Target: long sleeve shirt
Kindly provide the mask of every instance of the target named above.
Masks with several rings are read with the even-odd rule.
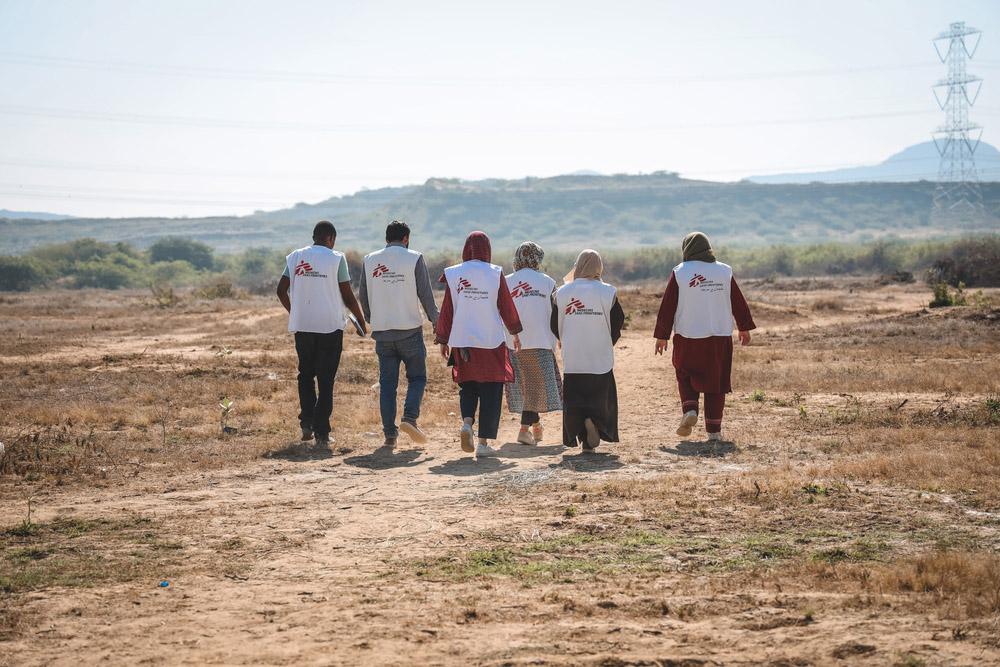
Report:
[[[465,348],[461,351],[452,350],[451,361],[453,365],[453,379],[459,383],[470,381],[481,382],[513,382],[513,372],[510,362],[507,345],[504,343],[494,349]],[[497,307],[503,324],[512,335],[520,333],[523,328],[505,278],[501,275],[497,301]],[[446,286],[445,295],[435,329],[437,344],[447,344],[450,337],[455,312],[450,290]],[[441,281],[445,282],[443,275]]]
[[[678,303],[679,293],[678,285],[675,276],[672,272],[660,306],[654,330],[654,338],[665,340],[670,338],[673,328]],[[734,277],[732,278],[730,292],[732,313],[738,329],[742,331],[748,331],[756,328],[748,305]]]
[[[424,257],[420,255],[415,266],[415,280],[417,296],[426,315],[432,325],[436,325],[439,315],[438,309],[434,298]],[[377,341],[390,342],[401,340],[420,332],[421,327],[410,329],[396,329],[371,332],[372,338]],[[360,282],[359,299],[366,321],[371,322],[371,312],[366,278],[364,274]],[[403,246],[403,242],[390,242],[386,246]]]

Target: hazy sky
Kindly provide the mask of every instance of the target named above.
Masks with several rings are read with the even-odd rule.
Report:
[[[669,170],[720,181],[776,171],[809,171],[876,162],[911,144],[927,140],[941,118],[929,86],[944,74],[930,41],[952,21],[963,20],[986,33],[970,70],[986,79],[972,118],[985,126],[984,141],[1000,132],[1000,1],[980,1],[606,1],[397,2],[197,0],[0,0],[0,208],[92,215],[204,215],[272,209],[369,188],[422,182],[431,176],[463,178],[545,176],[585,169],[606,173]]]

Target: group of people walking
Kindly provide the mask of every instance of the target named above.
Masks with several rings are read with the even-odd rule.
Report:
[[[618,442],[618,404],[613,351],[626,321],[615,287],[603,281],[603,258],[594,250],[583,250],[560,286],[541,270],[545,252],[534,242],[521,243],[513,257],[513,273],[505,276],[502,267],[493,263],[491,241],[483,231],[472,232],[465,241],[461,263],[446,268],[438,280],[446,288],[439,313],[423,255],[409,248],[410,228],[397,220],[386,227],[386,247],[365,256],[358,298],[353,294],[345,255],[333,249],[337,230],[325,220],[314,227],[313,245],[290,252],[276,292],[289,314],[289,331],[295,332],[302,439],[328,445],[334,381],[343,345],[343,331],[351,320],[361,335],[370,327],[379,363],[379,404],[386,446],[394,446],[401,432],[418,444],[428,440],[418,423],[427,377],[423,324],[425,316],[434,326],[435,341],[458,386],[462,423],[458,434],[462,450],[483,458],[499,454],[489,443],[498,437],[504,394],[510,411],[521,415],[517,442],[534,446],[545,439],[540,414],[562,410],[562,445],[592,451],[602,442]],[[728,266],[716,260],[707,236],[694,231],[682,242],[683,261],[671,273],[656,320],[654,354],[663,354],[672,332],[674,343],[672,358],[681,399],[680,437],[690,435],[697,421],[700,394],[704,394],[705,425],[709,440],[720,440],[725,394],[730,392],[734,323],[745,346],[755,326],[747,304]],[[397,425],[397,394],[401,365],[408,381],[401,419]]]

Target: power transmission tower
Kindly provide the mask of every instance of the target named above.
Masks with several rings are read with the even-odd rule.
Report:
[[[933,86],[933,92],[941,109],[945,112],[945,122],[932,134],[940,156],[938,183],[934,198],[935,213],[956,222],[971,222],[984,216],[983,200],[974,156],[982,135],[982,127],[969,121],[969,110],[975,103],[981,89],[982,78],[966,73],[966,63],[973,58],[981,40],[981,31],[956,21],[933,40],[934,47],[942,63],[947,65],[948,75]]]

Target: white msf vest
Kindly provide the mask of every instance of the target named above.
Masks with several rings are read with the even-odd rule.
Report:
[[[415,268],[421,254],[401,246],[388,246],[383,249],[367,255],[364,259],[364,271],[371,315],[371,327],[373,331],[404,330],[420,328],[423,324],[416,287]]]
[[[678,285],[678,304],[674,320],[674,332],[686,338],[705,338],[715,336],[731,336],[734,328],[731,300],[732,269],[728,265],[718,262],[686,261],[674,268],[673,272]]]
[[[610,314],[615,301],[616,288],[599,280],[578,279],[559,288],[556,294],[564,373],[605,374],[614,368],[614,355],[611,331]]]
[[[289,275],[291,308],[289,316],[288,331],[296,332],[330,333],[345,328],[346,313],[342,297],[339,290],[338,273],[341,262],[346,261],[342,253],[319,245],[312,245],[294,251],[287,256],[286,261]]]
[[[556,339],[551,330],[551,297],[556,284],[552,278],[545,274],[530,268],[524,268],[506,277],[507,285],[518,312],[523,329],[519,335],[522,349],[555,349]],[[513,348],[513,337],[507,334],[507,345]]]
[[[502,268],[483,261],[471,260],[444,270],[454,310],[452,327],[448,343],[450,347],[495,349],[505,342],[504,327],[497,305]]]

